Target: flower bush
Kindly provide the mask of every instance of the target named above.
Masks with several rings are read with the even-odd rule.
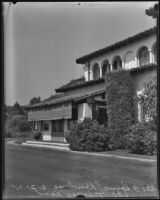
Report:
[[[128,139],[127,137],[128,143],[128,149],[130,149],[131,153],[134,153],[146,155],[155,155],[157,152],[157,132],[152,130],[150,130],[143,124],[138,124],[131,126],[130,131],[130,133],[128,135]]]
[[[113,149],[114,147],[111,140],[106,127],[103,125],[98,125],[98,122],[90,119],[86,119],[82,122],[74,122],[72,123],[70,133],[67,139],[71,150],[82,151],[89,151],[87,152],[94,151],[104,151]]]

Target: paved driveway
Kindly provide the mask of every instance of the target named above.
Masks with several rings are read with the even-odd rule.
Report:
[[[131,160],[126,160],[118,158],[111,158],[95,156],[76,154],[75,153],[46,149],[41,149],[19,145],[10,144],[6,144],[5,153],[5,196],[20,197],[53,197],[74,197],[79,194],[83,194],[87,197],[106,197],[143,196],[155,196],[157,193],[156,188],[157,184],[156,171],[157,163],[155,162],[150,163]]]

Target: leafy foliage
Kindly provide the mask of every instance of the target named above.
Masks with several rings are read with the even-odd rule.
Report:
[[[33,105],[41,102],[41,97],[34,97],[30,100],[29,105]]]
[[[147,81],[144,85],[144,89],[141,95],[139,95],[138,100],[140,100],[142,104],[143,103],[145,111],[145,114],[150,118],[148,119],[155,120],[156,122],[157,116],[157,81],[156,77],[153,77],[153,78]]]
[[[24,139],[28,138],[32,138],[32,132],[31,131],[23,132],[19,132],[15,131],[17,132],[11,131],[13,132],[7,132],[5,135],[6,138],[26,138]]]
[[[42,133],[40,132],[33,132],[33,137],[35,140],[39,140],[42,139]]]
[[[131,126],[128,137],[128,143],[127,147],[131,150],[132,153],[151,155],[155,155],[157,152],[157,132],[152,130],[150,130],[143,124],[138,124]]]
[[[119,71],[118,71],[107,73],[106,78],[106,103],[107,107],[108,123],[108,130],[111,135],[112,135],[113,139],[114,142],[115,140],[115,146],[118,148],[125,148],[126,146],[125,141],[126,143],[125,136],[128,132],[129,128],[134,122],[135,116],[134,118],[133,101],[133,85],[131,76],[129,71],[121,70]]]
[[[6,138],[7,136],[14,137],[18,137],[20,132],[30,132],[32,129],[32,123],[27,121],[27,114],[23,108],[16,102],[13,107],[10,107],[6,110],[8,110],[8,113],[5,122],[5,134]],[[22,137],[21,135],[20,137]]]
[[[98,125],[98,122],[87,118],[82,122],[73,122],[73,125],[72,123],[71,128],[69,136],[67,136],[67,140],[69,143],[69,145],[70,149],[80,151],[89,151],[87,152],[94,151],[101,151],[110,150],[113,148],[112,143],[110,139],[109,135],[105,126],[103,125]]]

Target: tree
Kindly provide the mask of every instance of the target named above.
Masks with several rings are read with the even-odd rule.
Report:
[[[41,102],[41,97],[34,97],[30,100],[29,105],[33,105]]]

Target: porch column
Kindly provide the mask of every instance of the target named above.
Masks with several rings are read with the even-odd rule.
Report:
[[[100,77],[102,77],[102,67],[100,67]]]
[[[148,49],[149,53],[149,62],[150,64],[153,63],[152,52],[152,50],[150,49]]]
[[[68,130],[68,119],[64,119],[64,132]]]
[[[113,71],[113,67],[111,63],[110,66],[110,71]]]
[[[35,121],[35,131],[38,130],[38,121]]]
[[[126,61],[122,60],[122,69],[125,69],[125,62]]]
[[[139,67],[139,62],[137,57],[135,57],[135,67]]]
[[[91,73],[90,70],[90,62],[88,62],[87,66],[88,64],[88,80],[89,82],[91,77],[90,76]]]

